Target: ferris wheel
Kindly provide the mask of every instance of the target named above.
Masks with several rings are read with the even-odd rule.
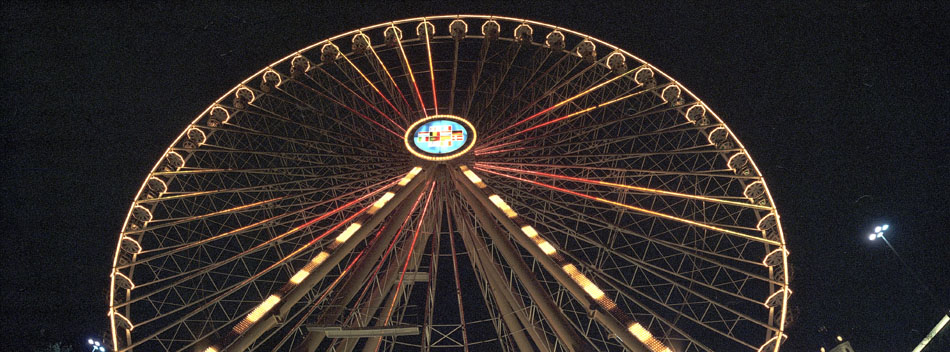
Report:
[[[747,151],[718,116],[687,89],[655,67],[617,47],[581,33],[536,21],[494,16],[456,15],[399,20],[358,29],[315,43],[260,70],[218,99],[188,125],[151,170],[132,204],[117,243],[112,272],[109,312],[113,346],[116,351],[485,351],[778,351],[783,342],[789,291],[788,254],[777,211],[761,175]]]

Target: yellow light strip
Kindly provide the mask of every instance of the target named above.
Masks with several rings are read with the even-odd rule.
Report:
[[[787,287],[785,287],[773,293],[761,304],[767,308],[772,308],[774,307],[768,305],[768,302],[773,300],[776,296],[781,295],[785,298],[792,293],[790,289]]]
[[[300,269],[295,275],[291,277],[290,282],[296,285],[298,285],[305,279],[309,276],[310,272],[311,271],[304,269]]]
[[[314,258],[291,278],[290,282],[298,286],[312,271],[314,269],[324,261],[330,254],[324,251]]]
[[[211,347],[207,347],[203,352],[218,352],[218,349],[214,346],[209,346]]]
[[[398,114],[402,117],[402,114],[386,97],[364,73],[345,55],[341,55],[350,65],[351,67],[355,69],[362,78],[370,85],[373,90],[377,92],[379,96],[383,98],[392,109]],[[395,121],[389,120],[401,128],[403,127],[395,123]]]
[[[545,240],[541,240],[538,244],[538,245],[542,250],[545,254],[550,256],[556,253],[557,252],[555,248],[547,241]]]
[[[113,318],[117,318],[123,321],[125,325],[129,327],[127,330],[132,331],[135,327],[128,318],[125,317],[121,314],[115,311],[115,309],[110,310],[110,314]]]
[[[368,211],[368,214],[373,215],[390,201],[394,197],[395,193],[391,192],[386,192],[380,199],[376,201]]]
[[[534,239],[533,238],[538,236],[538,232],[531,226],[530,225],[526,225],[522,227],[521,228],[522,232],[530,238]]]
[[[413,85],[415,95],[418,99],[422,109],[423,115],[428,116],[425,105],[421,96],[421,93],[418,88],[412,69],[405,52],[400,37],[399,39],[397,35],[397,43],[407,71]],[[396,28],[394,24],[392,28]]]
[[[261,318],[278,303],[280,302],[281,298],[278,296],[272,294],[263,302],[256,308],[247,316],[246,320],[252,323],[256,322]]]
[[[778,349],[783,340],[787,338],[787,335],[783,333],[768,340],[756,351],[759,352],[765,352],[770,350],[765,349],[771,345],[771,351],[778,351]]]
[[[604,292],[591,281],[584,275],[572,264],[566,264],[561,268],[579,285],[595,300],[601,300],[605,296]]]
[[[762,242],[774,245],[780,245],[779,242],[734,231],[719,227],[698,222],[654,211],[604,199],[599,197],[594,197],[599,201],[618,206],[667,219],[681,222],[715,231],[724,233],[755,241]]]
[[[134,289],[136,285],[135,284],[129,277],[118,271],[113,271],[113,276],[117,277],[121,277],[124,280],[129,283],[130,286],[129,290],[130,290]]]
[[[480,177],[479,177],[472,171],[467,169],[463,171],[463,173],[469,180],[479,188],[485,188],[486,186]]]
[[[411,104],[405,98],[402,94],[394,78],[389,71],[385,64],[379,56],[371,44],[369,48],[375,57],[385,73],[399,93],[398,95],[402,98],[408,108],[411,109]],[[401,113],[399,115],[406,119],[406,122],[409,123],[408,119]]]
[[[582,193],[564,189],[546,184],[521,178],[518,177],[481,168],[481,170],[498,175],[519,180],[538,185],[543,187],[558,190],[570,194],[585,198],[590,199],[647,214],[666,219],[680,222],[707,229],[732,235],[754,241],[780,246],[780,242],[743,233],[679,217],[634,206]]]
[[[499,196],[497,194],[493,194],[488,197],[491,202],[498,208],[509,218],[514,218],[518,216],[516,212]]]
[[[361,223],[353,223],[336,238],[335,241],[339,243],[345,242],[347,240],[361,227]]]
[[[401,186],[405,186],[417,175],[422,171],[422,167],[414,167],[404,178],[399,181],[398,185]]]
[[[632,334],[642,343],[649,349],[654,352],[672,352],[669,348],[665,346],[658,340],[647,330],[639,323],[634,322],[629,328],[628,331]]]
[[[788,255],[788,251],[783,248],[779,248],[770,252],[763,257],[762,265],[768,267],[770,267],[766,261],[767,259],[777,253],[781,252],[783,256],[787,256]]]
[[[210,217],[227,213],[234,212],[253,207],[284,199],[287,196],[285,196],[275,198],[256,202],[235,207],[218,211],[217,212],[209,213],[204,215],[200,215],[201,218]]]
[[[767,206],[763,206],[746,202],[742,202],[703,196],[662,190],[609,182],[572,177],[514,168],[505,167],[488,164],[476,163],[477,165],[494,169],[544,176],[548,177],[568,179],[574,181],[632,190],[655,194],[679,197],[731,205],[742,207],[748,207],[765,210],[769,210],[773,208]]]
[[[430,36],[428,32],[428,28],[427,24],[431,25],[429,22],[425,21],[420,24],[424,27],[423,32],[426,33],[426,47],[428,55],[428,61],[430,72],[430,77],[432,88],[433,102],[434,114],[439,115],[438,108],[436,85],[436,81],[434,75],[434,68],[430,43]],[[432,25],[434,36],[435,27],[436,26]]]

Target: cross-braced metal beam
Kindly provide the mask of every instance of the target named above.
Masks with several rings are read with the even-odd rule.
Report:
[[[517,215],[498,194],[487,194],[488,187],[473,171],[462,165],[460,171],[452,170],[453,176],[463,194],[467,193],[488,210],[491,215],[508,230],[510,237],[523,246],[574,298],[590,309],[590,313],[596,321],[613,333],[627,349],[637,352],[657,351],[665,351],[669,350],[641,325],[619,310],[615,303],[607,297],[598,287],[579,271],[575,265],[567,261],[550,242],[543,239],[537,231]],[[483,219],[482,222],[488,222],[492,219]]]
[[[308,292],[334,267],[346,256],[401,203],[427,180],[431,171],[416,167],[395,185],[395,192],[387,192],[363,213],[353,220],[347,228],[336,237],[334,241],[309,262],[304,268],[300,269],[281,290],[269,296],[232,330],[224,342],[212,345],[212,349],[216,345],[231,351],[242,351],[248,348],[266,331],[276,326],[279,320],[283,320],[291,308]]]

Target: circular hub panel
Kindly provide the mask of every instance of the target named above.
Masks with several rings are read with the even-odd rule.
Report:
[[[453,115],[433,115],[417,121],[408,128],[405,137],[405,145],[412,154],[425,160],[438,161],[444,161],[453,159],[468,152],[473,146],[476,139],[476,133],[474,127],[469,121]]]

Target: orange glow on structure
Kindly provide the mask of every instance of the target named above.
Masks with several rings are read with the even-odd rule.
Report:
[[[411,67],[411,63],[409,63],[408,58],[405,53],[403,46],[401,42],[401,38],[397,37],[397,44],[405,65],[408,74],[415,90],[416,96],[417,97],[423,112],[425,116],[429,117],[428,116],[425,105],[423,101],[422,96],[417,84],[413,73]],[[391,28],[396,28],[394,24]]]
[[[592,87],[573,96],[557,103],[552,106],[519,121],[487,137],[490,138],[499,134],[546,113],[561,106],[592,92],[633,72],[635,70],[630,70],[625,73],[612,78]]]
[[[357,72],[371,87],[396,113],[402,116],[402,113],[393,104],[376,86],[346,55],[341,55]],[[401,129],[403,128],[401,126],[387,116],[386,117],[387,119]]]
[[[428,33],[428,29],[430,25],[434,34],[435,30],[435,26],[426,21],[425,21],[420,24],[425,27],[422,32],[426,33],[426,47],[428,55],[428,60],[430,76],[432,91],[434,114],[439,115],[438,109],[437,92],[434,74],[434,68],[430,43],[430,36]]]
[[[642,343],[649,349],[654,352],[668,352],[672,350],[665,346],[658,340],[647,330],[639,323],[634,322],[629,328],[628,331],[632,334]]]
[[[743,207],[748,207],[766,210],[771,209],[770,207],[762,206],[745,202],[740,202],[703,196],[675,192],[642,187],[622,184],[581,178],[527,170],[507,167],[497,166],[481,163],[476,164],[480,166],[493,169],[535,175],[553,178],[580,182],[590,184],[600,185],[638,191],[660,195],[672,196],[684,198],[693,199]]]
[[[695,226],[759,242],[775,245],[780,245],[779,242],[730,230],[707,224],[666,214],[605,199],[547,184],[493,171],[476,166],[476,169],[497,175],[514,179],[576,196],[601,202],[670,220],[686,223]]]

